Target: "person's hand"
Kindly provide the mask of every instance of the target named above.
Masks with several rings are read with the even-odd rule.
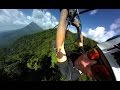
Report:
[[[75,65],[78,69],[82,71],[82,73],[83,73],[89,77],[92,78],[94,77],[92,71],[91,70],[91,66],[97,63],[96,61],[90,60],[87,56],[87,54],[83,54],[85,55],[81,55],[75,62]]]

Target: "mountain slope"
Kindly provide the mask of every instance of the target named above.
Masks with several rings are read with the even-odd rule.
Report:
[[[55,41],[56,37],[56,29],[51,29],[47,30],[44,30],[46,31],[36,33],[31,35],[27,35],[20,38],[15,42],[12,45],[9,51],[10,52],[6,54],[4,59],[1,58],[1,63],[0,61],[1,67],[1,68],[3,75],[4,76],[8,77],[13,80],[17,78],[17,79],[28,80],[41,80],[54,81],[61,80],[61,75],[58,71],[56,64],[57,61],[56,58],[55,52],[52,47],[53,47],[52,42]],[[69,52],[77,49],[77,43],[71,43],[75,41],[75,34],[74,34],[69,31],[68,31],[65,43],[65,47],[67,52],[69,51]],[[84,41],[85,49],[88,50],[95,45],[96,45],[96,42],[87,38],[84,37]],[[2,65],[6,66],[3,69]],[[35,78],[38,77],[37,79]]]
[[[49,52],[50,49],[52,49],[52,46],[51,45],[54,40],[55,42],[56,36],[56,29],[48,29],[50,30],[46,30],[42,32],[30,35],[25,36],[19,39],[15,42],[13,43],[12,48],[12,53],[15,53],[13,52],[17,53],[26,52],[31,52],[29,51],[33,52],[37,52],[37,50],[40,54],[44,52],[42,51]],[[78,48],[78,45],[76,41],[75,43],[76,39],[75,34],[74,34],[69,31],[68,30],[67,36],[65,40],[65,45],[66,51],[70,51],[74,50]],[[97,42],[94,41],[88,38],[84,37],[84,45],[86,50],[88,50],[96,45]],[[89,48],[86,48],[87,47]]]
[[[41,29],[36,23],[32,22],[30,24],[23,28],[15,30],[5,32],[1,32],[0,35],[0,46],[3,47],[10,45],[19,38],[25,35],[27,35],[42,31],[42,27]]]

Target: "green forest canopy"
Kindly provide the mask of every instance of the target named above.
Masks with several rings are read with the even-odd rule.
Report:
[[[8,79],[13,80],[17,80],[15,79],[22,80],[31,80],[30,75],[32,75],[32,78],[35,72],[38,76],[40,78],[35,80],[62,80],[61,77],[61,76],[57,68],[56,63],[57,62],[54,49],[51,47],[53,47],[52,42],[54,42],[56,37],[56,29],[48,29],[50,30],[45,30],[41,32],[36,33],[31,35],[27,35],[20,38],[14,42],[10,48],[3,48],[5,49],[0,48],[0,70],[1,74],[0,77],[4,80]],[[76,41],[75,43],[76,38],[76,34],[71,33],[73,32],[68,31],[67,36],[65,42],[65,48],[67,52],[71,52],[77,50],[78,46]],[[84,46],[86,51],[93,47],[98,43],[94,41],[85,37],[84,38]],[[32,80],[34,80],[33,78]]]

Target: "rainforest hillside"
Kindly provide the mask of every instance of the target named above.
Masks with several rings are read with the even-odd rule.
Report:
[[[33,80],[44,81],[58,81],[63,79],[60,73],[57,68],[56,62],[57,62],[55,54],[55,43],[56,33],[56,29],[51,29],[47,30],[44,30],[44,31],[29,35],[24,36],[18,39],[12,44],[10,48],[0,48],[0,80],[22,80],[29,81]],[[71,33],[73,32],[68,31],[67,36],[65,42],[65,46],[66,52],[69,52],[76,51],[78,47],[77,45],[76,38],[76,34]],[[94,41],[85,37],[84,38],[84,47],[86,51],[93,47],[98,43]]]

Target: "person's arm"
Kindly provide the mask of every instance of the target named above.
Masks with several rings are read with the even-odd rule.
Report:
[[[57,57],[57,61],[60,62],[65,62],[67,60],[66,53],[64,47],[65,34],[66,30],[66,21],[68,14],[68,13],[67,9],[62,9],[61,11],[59,23],[57,30],[56,41]]]
[[[72,81],[77,80],[79,76],[79,72],[73,68],[73,63],[69,60],[68,59],[66,55],[66,53],[64,48],[64,44],[66,29],[66,21],[68,14],[68,10],[66,9],[62,9],[61,11],[59,23],[56,36],[56,42],[57,56],[57,61],[58,69],[59,69],[61,73],[64,78],[65,81]]]

